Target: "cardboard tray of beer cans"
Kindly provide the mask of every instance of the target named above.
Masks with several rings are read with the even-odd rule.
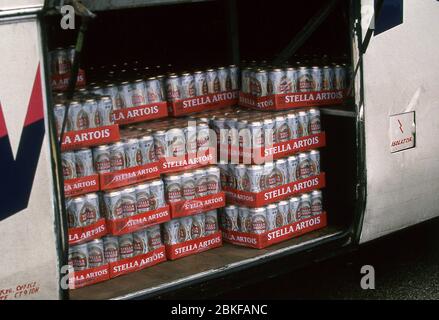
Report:
[[[318,189],[324,188],[326,183],[325,177],[325,173],[321,172],[320,174],[279,186],[258,192],[252,192],[234,189],[227,187],[223,187],[226,194],[228,204],[235,204],[254,208],[259,207],[285,199],[293,195],[307,192]]]
[[[216,232],[206,236],[195,239],[172,245],[168,244],[165,245],[166,249],[166,255],[169,260],[174,260],[182,258],[191,255],[196,254],[215,248],[222,246],[222,235],[220,230]]]
[[[80,288],[102,282],[110,279],[110,273],[109,264],[105,264],[98,267],[90,268],[83,270],[77,270],[69,273],[69,281],[68,285],[71,290]]]
[[[160,164],[157,160],[156,162],[149,163],[142,165],[123,169],[106,173],[99,174],[100,188],[102,190],[108,190],[117,188],[138,183],[149,180],[155,179],[160,177],[160,170],[159,168]]]
[[[69,228],[68,230],[69,244],[74,245],[85,242],[100,238],[107,234],[107,229],[106,222],[105,218],[99,218],[96,222],[86,226],[81,227]]]
[[[326,91],[303,92],[275,94],[259,97],[252,94],[240,92],[239,97],[239,105],[260,110],[282,110],[294,108],[311,107],[335,105],[339,105],[343,103],[346,97],[346,93],[345,90],[330,90]]]
[[[94,174],[88,176],[64,180],[64,194],[68,197],[72,197],[84,194],[93,192],[98,191],[100,187],[99,182],[99,175]]]
[[[167,117],[168,115],[168,109],[166,100],[161,102],[153,103],[132,107],[115,110],[112,113],[114,123],[119,124],[130,124],[135,123]]]
[[[236,105],[238,102],[238,90],[229,90],[231,91],[220,92],[199,96],[172,101],[168,101],[168,106],[170,114],[174,116],[179,116],[215,109]]]
[[[191,170],[207,166],[214,162],[214,149],[209,148],[204,151],[200,151],[195,153],[185,154],[185,155],[170,157],[172,156],[165,157],[159,160],[160,162],[160,166],[159,170],[161,174],[168,173],[175,173],[183,171]]]
[[[225,206],[226,202],[226,197],[224,192],[219,192],[215,194],[210,194],[202,197],[198,197],[190,200],[185,200],[174,202],[169,203],[172,218],[176,218],[183,217],[200,213],[220,208]]]
[[[267,158],[271,161],[277,159],[284,158],[297,153],[319,148],[326,146],[326,135],[324,131],[319,133],[313,134],[303,137],[273,144],[268,147],[263,146],[258,148],[247,148],[240,146],[229,146],[228,150],[229,160],[238,158],[240,163],[249,163],[250,161],[254,164],[261,163],[268,161]],[[222,146],[219,150],[223,150]]]
[[[114,125],[101,126],[101,127],[85,129],[76,131],[69,131],[64,133],[61,147],[62,151],[78,149],[82,148],[95,146],[109,143],[119,141],[120,139],[119,125],[113,124]]]
[[[165,248],[163,245],[158,248],[149,252],[129,258],[122,259],[118,261],[109,263],[109,278],[114,278],[126,274],[142,270],[146,268],[151,267],[160,263],[166,261],[166,255]]]
[[[325,227],[327,224],[327,216],[325,211],[321,214],[295,222],[286,225],[260,234],[241,232],[237,231],[223,230],[222,233],[224,241],[236,245],[260,249],[276,244]]]
[[[141,229],[155,225],[163,223],[170,220],[170,209],[168,205],[166,206],[128,217],[126,217],[115,219],[107,219],[107,228],[109,233],[113,235],[120,235],[128,233],[132,233]]]

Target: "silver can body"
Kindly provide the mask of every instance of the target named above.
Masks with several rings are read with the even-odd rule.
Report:
[[[76,160],[75,153],[71,151],[69,151],[61,153],[62,167],[64,180],[73,179],[77,177],[76,170]]]
[[[288,223],[293,223],[299,220],[300,220],[299,214],[300,204],[300,198],[298,197],[294,197],[289,199],[289,214]]]
[[[180,78],[177,76],[172,76],[166,79],[166,86],[167,96],[169,101],[176,101],[181,99],[181,89]]]
[[[240,232],[251,233],[252,231],[252,225],[249,210],[247,207],[239,207],[238,210],[238,222],[239,230]]]
[[[218,231],[218,217],[217,212],[216,210],[212,210],[205,213],[205,235],[207,236],[212,234]]]
[[[284,226],[288,224],[289,222],[289,202],[287,201],[281,201],[277,203],[277,205],[278,211],[282,221],[282,225],[280,226]]]
[[[133,233],[133,255],[135,256],[148,253],[149,251],[147,229],[142,229],[144,230],[140,230]]]
[[[181,93],[182,99],[192,98],[196,96],[196,93],[195,80],[193,75],[188,73],[180,76],[181,86]]]
[[[207,195],[208,195],[208,183],[206,171],[202,169],[198,169],[193,172],[196,185],[196,197],[203,197]]]
[[[106,96],[102,97],[98,100],[98,111],[100,115],[101,123],[102,126],[106,126],[110,125],[114,123],[113,116],[112,111],[113,113],[113,103],[110,97]]]
[[[156,225],[148,228],[147,227],[148,244],[149,250],[152,251],[162,247],[162,241],[161,234],[160,225]]]
[[[125,150],[124,143],[122,142],[117,142],[111,145],[110,146],[110,159],[111,171],[115,171],[125,169]]]
[[[298,71],[298,91],[301,92],[311,92],[313,89],[313,79],[311,73],[311,69],[310,69],[306,67],[300,67]]]
[[[321,68],[317,66],[313,66],[311,70],[311,74],[313,81],[313,91],[322,91],[323,87],[323,72]]]
[[[114,192],[104,193],[103,197],[106,216],[107,219],[112,220],[116,220],[124,217],[122,202],[122,193],[119,191],[112,191]]]
[[[200,71],[194,73],[195,91],[196,96],[200,96],[207,95],[208,93],[208,87],[207,82],[206,75],[204,72]]]
[[[288,163],[288,161],[284,159],[279,159],[275,161],[275,166],[277,174],[276,180],[277,179],[276,183],[278,186],[288,184],[289,180]]]
[[[75,157],[76,173],[77,177],[84,177],[92,175],[95,173],[93,162],[93,157],[92,150],[87,148],[83,149],[80,149],[75,152]]]
[[[118,237],[116,236],[108,235],[103,237],[104,249],[104,255],[106,262],[111,263],[117,262],[120,258],[119,246]]]
[[[221,191],[220,176],[220,172],[219,168],[215,167],[209,167],[206,171],[207,189],[207,193],[210,194],[216,194]]]
[[[262,234],[268,231],[268,226],[266,213],[266,209],[263,207],[259,208],[255,208],[249,209],[252,225],[252,233],[257,234]]]
[[[227,230],[234,231],[239,231],[238,222],[238,215],[239,215],[238,211],[238,207],[234,205],[229,205],[224,208],[224,223]]]
[[[186,142],[185,135],[183,130],[179,128],[172,128],[174,129],[167,130],[166,133],[165,140],[166,142],[167,156],[172,157],[182,156],[185,155],[186,151]]]
[[[314,190],[311,194],[311,212],[313,216],[319,215],[323,213],[323,206],[322,191],[320,190]]]
[[[228,68],[229,73],[231,81],[231,90],[238,90],[239,88],[239,68],[235,65],[230,65]]]
[[[276,143],[279,143],[288,141],[291,137],[290,128],[285,117],[281,116],[277,116],[275,120],[275,138]]]
[[[87,244],[82,244],[78,245],[72,246],[69,249],[69,264],[73,267],[74,271],[79,271],[88,269],[89,267],[88,260],[89,262],[88,255],[88,248]]]
[[[163,227],[163,235],[165,244],[170,245],[174,245],[180,243],[180,237],[179,233],[180,229],[180,220],[178,219],[173,219],[173,220],[166,222],[162,225]]]
[[[290,131],[290,135],[291,139],[295,139],[300,138],[299,133],[299,125],[300,127],[299,119],[298,115],[295,113],[289,113],[287,116],[287,123],[289,127]]]
[[[195,215],[191,218],[193,219],[191,233],[191,238],[194,239],[195,239],[206,236],[205,235],[205,214],[203,213]]]
[[[295,155],[293,155],[287,158],[288,166],[288,182],[290,183],[294,182],[298,180],[297,174],[298,166],[298,157]]]
[[[267,230],[272,230],[282,226],[283,224],[282,217],[279,213],[278,208],[276,204],[270,204],[265,207],[266,211],[267,223]]]
[[[182,185],[181,176],[179,175],[169,175],[164,177],[165,191],[166,200],[170,203],[173,203],[178,202],[183,200],[182,193]]]
[[[145,82],[141,80],[137,80],[131,84],[129,91],[130,93],[131,105],[134,107],[144,105],[148,103],[148,99],[146,91],[146,86]]]
[[[191,200],[195,198],[196,198],[196,185],[194,175],[192,172],[188,172],[181,175],[181,179],[182,199],[185,200]]]
[[[143,156],[140,148],[139,141],[137,138],[132,138],[130,139],[129,139],[124,142],[125,158],[125,165],[127,168],[134,167],[138,166],[143,164]]]
[[[124,259],[131,258],[134,256],[133,235],[131,234],[125,234],[118,237],[119,250],[120,254],[120,259]]]
[[[139,138],[139,146],[143,161],[144,165],[145,164],[151,163],[156,161],[155,151],[154,144],[154,139],[151,135],[146,135]]]
[[[149,184],[145,183],[142,184],[140,184],[135,187],[136,197],[136,203],[137,213],[139,214],[147,212],[151,210],[150,205],[149,198],[150,200]]]
[[[264,169],[262,166],[258,165],[253,165],[248,167],[247,168],[247,174],[249,181],[249,186],[250,192],[254,192],[256,193],[262,191],[262,184],[263,186],[262,180]]]
[[[101,239],[96,239],[87,243],[88,255],[88,264],[89,268],[93,268],[102,266],[105,264],[104,245],[103,240]]]
[[[133,216],[137,214],[137,209],[136,202],[137,204],[136,193],[136,189],[131,187],[122,190],[122,204],[123,216],[125,217],[129,217]]]
[[[155,180],[150,183],[149,182],[150,200],[149,198],[150,205],[150,209],[153,210],[164,207],[165,205],[165,198],[164,183],[160,180]]]
[[[320,110],[315,108],[311,108],[313,109],[309,109],[308,113],[309,117],[309,133],[312,134],[316,134],[321,132],[321,127]]]
[[[220,92],[220,83],[217,71],[213,69],[210,69],[206,71],[206,77],[208,89],[208,93],[211,94]]]
[[[148,78],[146,82],[146,94],[148,103],[155,103],[159,102],[163,100],[161,95],[162,95],[161,83],[158,79],[154,78]]]
[[[323,76],[322,85],[322,90],[326,91],[333,90],[334,88],[334,70],[328,66],[324,66],[322,72],[322,78]]]
[[[334,89],[338,90],[342,90],[346,88],[346,71],[344,67],[339,65],[336,65],[334,68],[335,82]]]
[[[309,157],[311,169],[311,174],[309,175],[316,175],[320,174],[320,151],[318,150],[311,150],[309,153]]]
[[[309,218],[312,216],[311,205],[311,198],[310,194],[303,194],[300,198],[300,205],[298,211],[299,220]]]
[[[285,93],[286,89],[285,88],[285,83],[282,82],[285,81],[284,72],[280,69],[275,69],[268,72],[268,94],[280,94]]]
[[[267,89],[268,85],[268,81],[267,72],[264,70],[260,70],[255,73],[253,81],[253,87],[252,91],[253,95],[257,96],[258,97],[264,97],[268,95]]]
[[[298,71],[294,68],[287,68],[286,73],[286,77],[288,82],[287,91],[286,93],[291,93],[298,92],[297,88],[298,76]]]
[[[311,163],[309,156],[309,153],[300,153],[298,156],[298,162],[296,174],[297,180],[305,179],[311,176],[312,172]]]
[[[100,207],[99,196],[95,193],[90,193],[85,196],[85,201],[83,209],[87,217],[87,223],[88,225],[92,224],[96,222],[100,219],[101,216],[100,211]]]
[[[300,137],[304,137],[309,135],[309,116],[307,112],[305,111],[301,111],[298,113],[299,123],[299,135]]]

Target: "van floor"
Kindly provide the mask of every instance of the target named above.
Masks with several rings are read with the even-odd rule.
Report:
[[[290,273],[216,296],[216,299],[374,299],[439,299],[439,271],[438,267],[439,259],[439,235],[437,231],[439,227],[439,219],[436,219],[394,234],[361,247],[358,251],[300,269]],[[365,290],[360,287],[361,276],[360,271],[363,265],[370,265],[374,267],[375,273],[375,290]]]

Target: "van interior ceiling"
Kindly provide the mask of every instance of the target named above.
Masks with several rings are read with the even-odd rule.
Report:
[[[100,11],[91,23],[87,32],[81,63],[86,72],[87,82],[103,80],[98,70],[101,65],[120,65],[127,61],[140,61],[142,65],[163,66],[170,64],[175,71],[212,66],[233,64],[233,49],[228,28],[229,20],[227,1],[206,1],[174,5],[152,6],[130,9]],[[223,247],[202,254],[204,259],[197,255],[164,264],[157,268],[147,269],[92,286],[72,291],[69,296],[74,299],[101,298],[111,298],[150,288],[163,286],[194,274],[204,272],[249,259],[311,239],[347,231],[351,228],[356,210],[357,152],[357,131],[356,117],[334,112],[322,111],[322,127],[326,132],[327,146],[322,149],[322,170],[326,172],[326,187],[323,191],[324,205],[328,214],[329,226],[325,229],[261,250],[232,246],[225,243]],[[323,0],[293,1],[269,0],[238,0],[237,5],[239,54],[241,60],[271,61],[285,48],[307,23],[329,1]],[[339,2],[326,19],[288,61],[294,61],[302,59],[310,60],[327,55],[330,59],[351,64],[352,48],[350,12],[351,1],[346,0]],[[48,50],[60,47],[66,47],[75,43],[77,33],[73,30],[61,30],[58,16],[46,16]],[[355,110],[354,103],[340,107],[351,112]]]

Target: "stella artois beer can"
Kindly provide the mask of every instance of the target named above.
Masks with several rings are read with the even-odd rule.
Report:
[[[147,183],[142,183],[144,184],[140,184],[135,187],[136,197],[136,203],[137,213],[139,214],[147,212],[151,210],[149,201],[150,197],[149,186]]]
[[[151,163],[156,161],[154,145],[154,138],[150,135],[145,135],[139,138],[139,146],[142,157],[144,164],[146,164]]]
[[[334,70],[335,80],[335,84],[334,89],[338,90],[342,90],[346,88],[346,71],[344,67],[340,65],[335,65]]]
[[[309,153],[310,166],[311,170],[311,175],[316,175],[320,174],[320,151],[318,150],[311,150]]]
[[[125,234],[118,237],[119,249],[120,255],[120,259],[125,259],[134,257],[133,234]]]
[[[228,71],[229,70],[224,67],[219,67],[217,70],[218,77],[220,86],[220,92],[230,91],[232,89],[232,85],[230,76]]]
[[[150,252],[159,248],[163,245],[162,242],[161,236],[160,225],[154,225],[156,226],[152,226],[146,229],[147,231],[148,241],[148,245]]]
[[[165,197],[164,184],[162,180],[158,179],[153,181],[149,183],[150,199],[149,198],[150,206],[150,210],[154,210],[165,206]]]
[[[131,167],[135,167],[143,164],[143,160],[142,153],[140,148],[139,141],[137,138],[131,138],[124,141],[124,145],[126,162],[125,164],[127,168]]]
[[[137,201],[136,196],[136,189],[132,187],[129,187],[122,190],[122,204],[123,216],[125,217],[129,217],[133,216],[137,214],[137,209],[136,205]]]
[[[296,139],[300,137],[299,134],[299,128],[300,124],[299,122],[299,118],[297,114],[293,112],[294,113],[289,113],[287,116],[287,123],[289,127],[290,133],[290,138],[292,139]]]
[[[194,175],[192,172],[187,172],[182,175],[181,176],[181,180],[182,198],[185,200],[191,200],[195,198],[196,196],[196,187]]]
[[[191,216],[186,217],[180,218],[179,238],[179,241],[180,243],[192,240],[191,236],[192,232],[192,227],[193,221]]]
[[[268,94],[280,94],[285,93],[285,83],[281,82],[286,79],[284,79],[284,73],[282,69],[276,68],[277,69],[270,70],[268,73]]]
[[[52,74],[61,75],[65,74],[69,72],[71,68],[71,64],[67,50],[60,48],[54,49],[56,50],[50,52],[50,58],[51,70]]]
[[[277,205],[278,211],[282,218],[282,226],[286,225],[288,224],[289,206],[289,202],[287,201],[281,201],[277,203]]]
[[[85,201],[83,209],[86,213],[87,219],[87,224],[89,225],[95,223],[101,217],[100,212],[100,207],[99,196],[95,193],[90,193],[85,195]]]
[[[270,189],[277,187],[280,180],[278,176],[279,174],[277,170],[275,170],[275,164],[272,162],[266,162],[263,167],[264,168],[263,175],[262,180],[261,178],[262,184],[262,188],[263,190]]]
[[[233,183],[234,181],[232,188],[235,189],[245,191],[249,191],[250,187],[249,184],[250,182],[247,173],[247,166],[246,166],[242,164],[238,164],[233,166],[233,177],[234,175]]]
[[[225,161],[219,161],[221,162],[217,163],[217,167],[219,168],[220,172],[220,176],[221,188],[228,187],[229,185],[229,177],[230,173],[229,172],[229,166],[227,162]]]
[[[100,114],[98,110],[98,105],[95,99],[87,99],[83,104],[83,110],[88,114],[89,120],[89,128],[96,128],[101,126],[102,124],[102,119],[100,118]]]
[[[180,78],[175,74],[171,74],[166,80],[166,91],[167,97],[169,101],[176,101],[181,99],[181,85]]]
[[[96,239],[87,243],[88,257],[88,267],[91,268],[99,267],[105,265],[104,244],[102,239]]]
[[[118,102],[117,100],[118,109],[126,108],[130,108],[134,106],[132,105],[131,92],[131,85],[128,81],[124,81],[119,85],[118,90]]]
[[[205,150],[209,148],[210,144],[210,129],[208,124],[206,123],[199,123],[196,128],[197,134],[196,142],[198,150]]]
[[[207,195],[208,195],[208,184],[206,171],[202,169],[198,169],[193,172],[196,185],[196,197],[203,197]]]
[[[294,182],[298,180],[297,174],[298,170],[298,165],[299,161],[298,160],[298,156],[294,155],[291,156],[287,158],[288,166],[288,183],[290,183]]]
[[[304,179],[310,177],[312,173],[311,162],[310,160],[309,153],[300,153],[298,156],[298,162],[296,176],[298,181],[299,180]]]
[[[300,66],[298,72],[298,86],[299,92],[311,92],[313,89],[313,78],[311,73],[311,69],[305,66]]]
[[[120,170],[125,169],[125,150],[124,143],[120,141],[110,145],[110,159],[111,171],[116,171]]]
[[[165,191],[166,189],[165,194],[166,200],[170,203],[178,202],[183,200],[182,193],[182,183],[181,176],[179,175],[168,175],[164,177]]]
[[[94,172],[93,157],[91,149],[85,148],[78,150],[75,153],[75,157],[76,173],[77,177],[84,177],[89,176],[94,174]]]
[[[267,118],[263,120],[263,134],[265,138],[264,145],[266,146],[270,146],[278,142],[277,139],[276,135],[275,122],[272,118]]]
[[[321,132],[321,131],[320,110],[316,108],[312,108],[308,110],[309,120],[309,126],[310,134],[316,134]]]
[[[288,223],[293,223],[299,220],[300,220],[298,215],[299,215],[300,202],[300,198],[298,197],[293,197],[289,199],[289,208]]]
[[[76,222],[77,227],[81,227],[89,225],[88,224],[88,207],[84,206],[86,205],[86,197],[84,196],[80,196],[72,199],[69,203],[69,210],[74,218],[71,220],[75,220]]]
[[[264,97],[268,95],[267,89],[268,85],[268,82],[267,71],[263,69],[259,69],[255,74],[254,78],[253,91],[253,95],[257,96],[258,97]]]
[[[224,214],[225,226],[227,230],[234,231],[239,231],[238,224],[238,207],[234,205],[229,205],[224,208]]]
[[[181,93],[182,99],[192,98],[196,96],[196,93],[195,80],[193,75],[189,73],[184,73],[180,76],[181,88]]]
[[[114,123],[113,118],[112,111],[113,113],[113,104],[111,98],[108,96],[102,96],[97,100],[98,106],[98,111],[101,122],[101,125],[104,126],[110,125]]]
[[[205,235],[205,214],[203,213],[195,215],[191,218],[193,219],[192,223],[191,236],[192,239],[195,239],[206,236]]]
[[[211,94],[220,92],[220,82],[217,71],[214,69],[208,69],[206,72],[206,77],[208,89],[208,93]]]
[[[224,130],[226,127],[226,118],[222,117],[218,117],[213,120],[212,125],[217,137],[217,144],[226,144],[228,143],[227,138],[228,140],[228,135],[223,133],[226,133],[226,130]]]
[[[180,243],[180,219],[173,219],[163,224],[163,236],[165,244],[170,245],[174,245]]]
[[[60,133],[61,135],[62,126],[66,109],[64,104],[61,104],[59,103],[54,105],[53,110],[55,121],[56,130],[59,137]],[[65,132],[68,132],[70,129],[70,124],[68,120],[67,122]]]
[[[72,131],[76,131],[90,128],[90,124],[91,120],[87,111],[83,109],[83,106],[77,101],[72,101],[69,105],[68,116],[69,118],[70,128]]]
[[[253,121],[248,124],[248,128],[251,134],[251,136],[252,148],[255,149],[260,148],[264,146],[264,139],[263,126],[261,122],[259,121]]]
[[[241,73],[241,89],[243,93],[252,93],[250,88],[251,68],[249,67],[247,67],[243,69]]]
[[[160,95],[161,101],[165,101],[166,95],[166,86],[165,75],[164,75],[160,74],[162,75],[157,75],[156,78],[159,82],[160,86]]]
[[[220,171],[218,167],[212,166],[206,169],[207,189],[207,193],[210,194],[215,194],[219,193],[221,189],[220,180]]]
[[[218,231],[218,217],[217,212],[216,210],[212,210],[205,213],[205,235],[207,236],[212,234]]]
[[[334,71],[331,67],[327,66],[324,66],[322,70],[322,74],[323,78],[322,83],[322,90],[326,91],[333,90],[334,88]]]
[[[148,99],[146,91],[146,86],[145,82],[141,79],[137,79],[131,84],[130,89],[130,93],[131,103],[133,107],[144,105],[148,103]]]
[[[323,77],[323,73],[321,68],[317,66],[313,66],[311,69],[311,73],[313,86],[313,91],[322,91],[323,83],[322,85]]]
[[[122,193],[119,191],[112,191],[110,192],[104,193],[103,198],[106,217],[107,219],[112,220],[116,220],[124,217],[122,202]]]
[[[276,176],[277,183],[276,183],[278,186],[288,184],[289,179],[288,166],[288,161],[284,159],[279,159],[275,161],[275,166],[277,175]]]
[[[161,85],[160,81],[156,78],[155,77],[151,77],[146,80],[146,91],[147,99],[148,103],[156,103],[162,101],[162,95],[161,97],[162,92]]]
[[[76,170],[76,157],[74,152],[70,151],[66,152],[61,153],[62,165],[63,174],[64,180],[73,179],[77,177]]]
[[[284,142],[289,140],[291,135],[290,133],[290,129],[287,122],[285,117],[283,116],[277,116],[275,119],[275,129],[276,143]]]
[[[103,92],[103,88],[100,85],[94,84],[88,91],[94,95],[100,96],[104,94]]]
[[[148,240],[148,236],[146,228],[142,230],[140,230],[133,233],[133,255],[136,256],[150,252],[149,251]]]
[[[194,124],[197,122],[193,121],[188,121],[188,126],[183,129],[185,137],[186,145],[186,150],[188,154],[195,154],[197,151],[197,126],[192,124]]]
[[[251,219],[252,227],[252,233],[257,234],[262,234],[268,231],[268,227],[266,211],[265,207],[262,207],[258,208],[250,208],[249,211]]]
[[[302,137],[308,136],[310,134],[309,125],[309,116],[307,112],[305,111],[299,111],[298,115],[299,123],[299,136]]]
[[[69,265],[73,266],[74,271],[78,271],[85,270],[89,268],[88,261],[88,246],[85,242],[85,244],[76,245],[69,248]]]
[[[247,233],[251,233],[252,231],[252,225],[250,217],[249,208],[245,207],[239,207],[238,210],[238,221],[239,231],[242,232]]]
[[[110,97],[112,104],[113,109],[115,110],[119,109],[120,106],[117,105],[118,91],[118,87],[113,83],[108,83],[103,89],[103,94],[106,96]]]
[[[291,93],[298,92],[297,88],[298,76],[298,72],[295,68],[291,67],[288,67],[286,70],[286,76],[287,82],[288,84],[286,89],[286,93]]]
[[[153,132],[154,145],[155,155],[157,160],[163,159],[164,158],[168,155],[168,151],[166,137],[166,131],[162,130],[157,131]]]
[[[231,90],[238,90],[239,88],[239,68],[235,65],[229,65],[228,70],[231,81]]]
[[[311,198],[310,194],[303,194],[300,198],[300,203],[298,211],[298,215],[299,219],[298,220],[309,218],[312,216],[311,205]]]
[[[278,210],[278,206],[275,204],[270,204],[265,207],[266,211],[267,223],[267,231],[275,229],[282,226],[283,224],[282,216],[279,212]]]
[[[311,212],[313,216],[319,215],[323,213],[323,208],[322,191],[320,190],[315,190],[311,192]]]
[[[172,157],[176,157],[185,155],[186,151],[186,144],[185,135],[183,130],[179,128],[174,128],[166,131],[165,139],[167,147],[166,148],[168,152],[167,156]]]
[[[264,169],[262,166],[258,165],[252,165],[247,167],[247,174],[249,181],[249,186],[250,192],[254,192],[256,193],[262,191],[261,186],[263,185],[262,180]]]
[[[103,239],[104,247],[104,253],[105,261],[109,263],[111,263],[119,261],[120,257],[119,244],[118,237],[116,236],[108,235],[101,238]]]
[[[200,96],[207,95],[208,93],[208,89],[206,75],[203,71],[196,71],[194,72],[194,76],[195,92],[196,96]]]

